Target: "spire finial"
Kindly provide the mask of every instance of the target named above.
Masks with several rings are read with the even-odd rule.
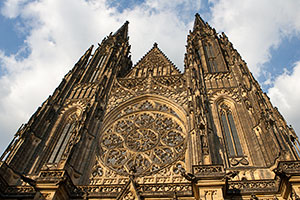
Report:
[[[200,13],[196,13],[195,16],[194,27],[192,28],[196,29],[198,27],[206,27],[206,25],[204,21],[199,14]]]
[[[129,21],[127,21],[113,34],[116,35],[120,35],[124,38],[127,38],[128,36],[128,27]]]
[[[159,45],[155,42],[154,41],[153,47],[157,48],[158,46]]]

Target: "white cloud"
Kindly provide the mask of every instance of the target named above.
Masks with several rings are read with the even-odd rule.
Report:
[[[17,17],[20,13],[20,8],[23,4],[27,2],[29,0],[12,0],[8,1],[5,1],[4,4],[3,8],[1,9],[1,13],[9,18],[13,18]]]
[[[292,72],[286,70],[283,74],[277,77],[272,88],[269,88],[268,95],[271,99],[272,103],[278,107],[280,111],[287,120],[289,124],[292,124],[296,132],[296,133],[300,134],[300,126],[299,122],[300,116],[300,108],[299,104],[300,100],[300,91],[299,87],[300,83],[300,60],[295,64]]]
[[[57,86],[66,72],[71,69],[78,59],[91,44],[97,44],[108,34],[117,30],[126,20],[130,21],[129,32],[132,56],[134,63],[145,54],[152,46],[154,42],[158,42],[159,46],[179,68],[183,69],[183,58],[188,31],[192,26],[194,14],[200,9],[201,1],[185,0],[187,1],[147,0],[142,4],[137,5],[130,9],[125,9],[121,14],[117,9],[108,7],[105,0],[42,0],[38,1],[18,0],[7,0],[1,10],[2,14],[9,18],[20,18],[25,26],[27,36],[23,47],[31,50],[29,57],[19,60],[17,54],[8,56],[0,50],[0,65],[5,74],[0,77],[0,125],[1,129],[0,142],[0,149],[4,149],[17,128],[28,120],[30,116],[37,108]],[[262,65],[270,59],[270,49],[279,45],[282,39],[299,33],[300,27],[300,1],[296,0],[285,1],[235,0],[213,1],[211,25],[216,27],[217,31],[225,31],[229,38],[257,76],[261,70]],[[297,104],[296,100],[292,101],[286,97],[287,93],[281,92],[282,100],[286,98],[286,104],[295,107]],[[288,114],[283,113],[289,120]],[[278,88],[275,84],[274,88]]]
[[[212,1],[216,4],[212,9],[212,25],[220,31],[221,30],[225,32],[246,61],[249,67],[255,76],[259,76],[263,66],[266,62],[270,60],[270,50],[273,48],[277,48],[284,37],[288,37],[292,35],[299,34],[300,30],[300,1],[296,0],[283,1],[263,0],[265,1],[257,0],[220,0],[218,1]]]
[[[9,18],[19,17],[22,21],[27,34],[24,47],[30,50],[30,54],[24,59],[17,59],[18,55],[5,56],[5,52],[0,51],[0,65],[5,74],[0,77],[0,125],[1,129],[0,146],[1,152],[6,147],[13,134],[22,123],[26,123],[32,114],[58,85],[62,78],[91,44],[96,44],[111,32],[116,31],[126,20],[130,21],[129,30],[131,50],[134,63],[145,54],[152,46],[155,41],[177,66],[183,69],[183,57],[185,49],[186,36],[193,20],[194,13],[198,10],[201,3],[191,4],[192,0],[170,2],[166,0],[160,2],[164,8],[157,6],[158,0],[148,0],[144,3],[125,10],[121,14],[116,8],[109,8],[106,0],[91,0],[87,1],[81,0],[43,0],[39,1],[7,0],[1,10],[2,14]],[[187,24],[188,17],[182,18],[177,17],[182,15],[191,16]],[[183,9],[175,9],[183,5]],[[192,11],[193,14],[187,13]]]
[[[296,37],[300,39],[300,1],[296,0],[283,1],[263,0],[211,0],[214,4],[212,11],[211,25],[219,31],[223,31],[228,35],[229,39],[248,64],[248,66],[257,78],[262,75],[265,79],[263,84],[270,85],[275,84],[270,90],[268,94],[274,106],[279,107],[279,111],[285,116],[288,123],[293,124],[296,132],[300,135],[300,126],[298,122],[300,118],[300,90],[297,88],[300,84],[300,66],[298,62],[292,74],[286,73],[279,76],[273,84],[274,76],[268,72],[265,71],[264,66],[271,58],[271,50],[277,48],[285,38]]]

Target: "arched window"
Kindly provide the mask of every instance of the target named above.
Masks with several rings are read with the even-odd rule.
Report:
[[[208,72],[218,72],[218,69],[216,61],[216,56],[214,52],[214,50],[211,44],[209,43],[208,43],[204,45],[204,49],[205,55],[207,59],[207,62]]]
[[[53,151],[48,162],[51,163],[58,163],[60,160],[65,150],[69,140],[75,128],[76,123],[77,119],[77,116],[74,112],[74,114],[67,118],[66,123],[63,123],[63,128],[61,129],[62,131],[57,142]]]
[[[236,126],[230,107],[225,104],[221,104],[219,107],[220,118],[222,130],[225,138],[227,149],[230,158],[231,157],[236,157],[243,156],[243,153],[240,141],[237,133]]]

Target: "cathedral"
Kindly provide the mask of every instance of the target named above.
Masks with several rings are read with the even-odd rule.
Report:
[[[94,51],[92,45],[65,76],[60,84],[49,98],[39,107],[26,124],[21,126],[1,157],[0,164],[0,199],[91,200],[226,200],[234,199],[259,200],[293,200],[300,199],[300,151],[297,135],[270,101],[250,72],[245,62],[224,33],[219,34],[196,13],[193,29],[188,33],[183,72],[179,71],[156,44],[133,66],[131,61],[127,22],[114,33],[105,37]]]

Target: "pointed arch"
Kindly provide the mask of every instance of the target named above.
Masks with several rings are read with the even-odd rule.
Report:
[[[60,160],[65,149],[70,138],[72,134],[75,129],[76,123],[78,120],[76,113],[72,113],[72,115],[68,116],[66,120],[60,125],[62,126],[61,130],[62,130],[58,140],[52,153],[50,157],[48,162],[51,163],[58,163]]]
[[[237,132],[235,119],[233,119],[232,108],[227,104],[223,102],[218,106],[218,111],[220,119],[220,122],[225,141],[226,141],[227,150],[229,155],[229,157],[234,157],[239,156],[237,157],[243,156],[243,151],[242,149],[240,140]]]
[[[209,42],[208,42],[204,44],[204,50],[205,56],[207,60],[207,65],[209,74],[210,73],[217,72],[219,71],[218,68],[216,60],[216,54],[214,50],[213,45]]]
[[[54,148],[52,151],[48,160],[48,163],[59,163],[59,162],[63,157],[64,153],[67,148],[68,145],[71,138],[74,134],[76,130],[76,126],[78,125],[78,122],[82,114],[83,110],[77,106],[70,106],[72,107],[67,106],[70,108],[66,108],[62,110],[61,118],[58,121],[55,132],[56,132],[56,139],[55,143]]]
[[[226,153],[228,158],[245,157],[247,154],[247,148],[244,144],[244,140],[243,135],[244,135],[242,125],[240,122],[238,115],[236,105],[237,107],[237,102],[229,96],[225,95],[220,95],[214,100],[214,104],[215,120],[216,124],[219,134],[223,139]]]

